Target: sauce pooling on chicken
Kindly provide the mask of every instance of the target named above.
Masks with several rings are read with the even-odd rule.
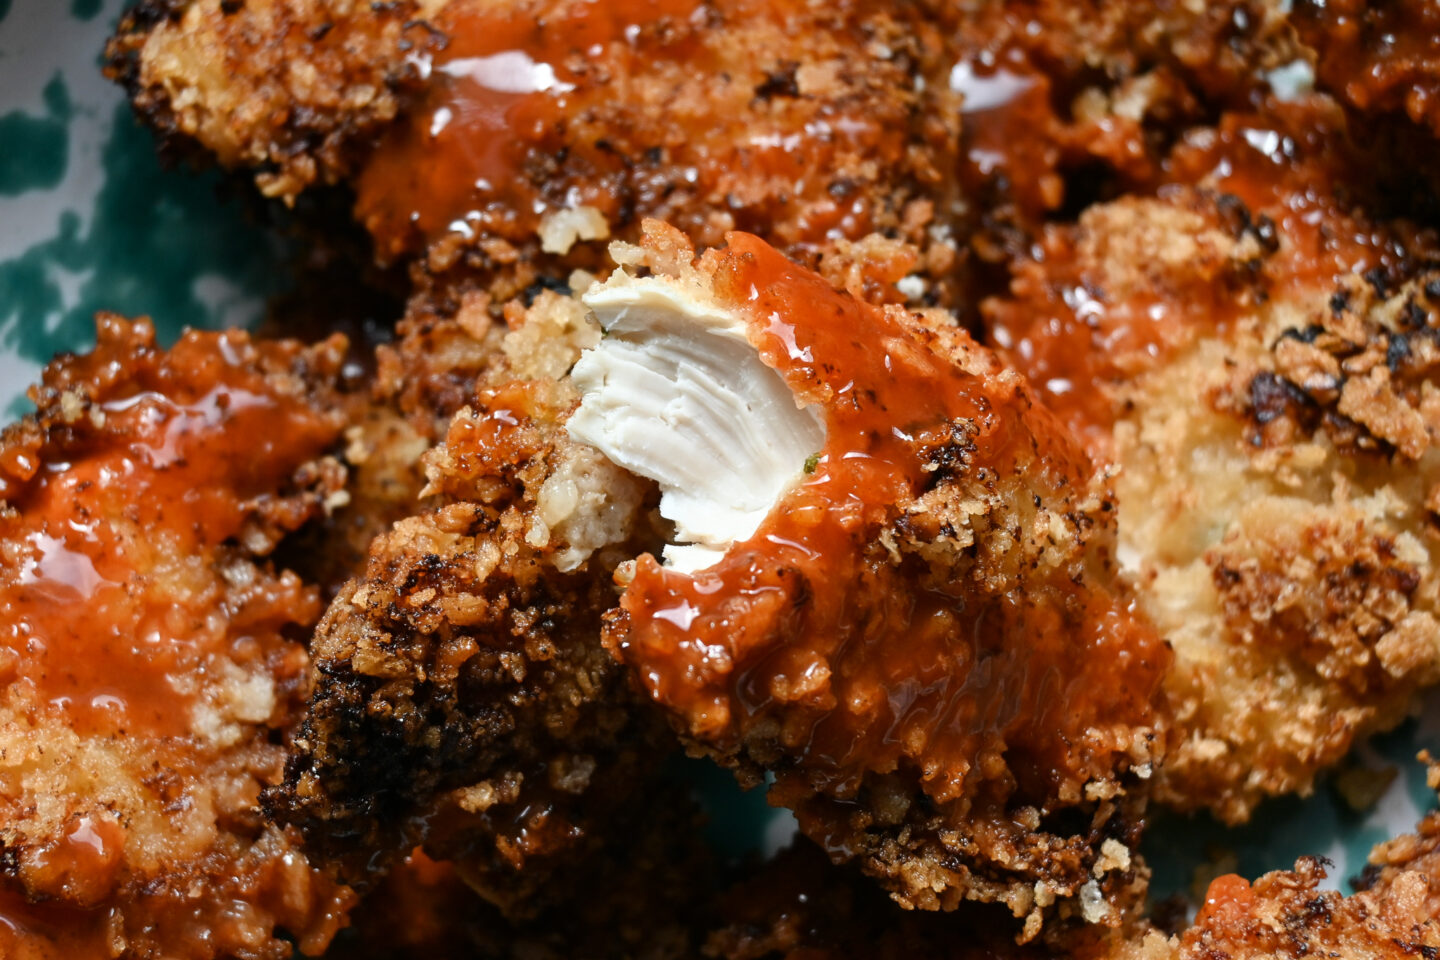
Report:
[[[1032,404],[1016,377],[962,369],[939,338],[837,293],[754,237],[736,234],[714,275],[717,299],[743,313],[761,357],[784,376],[799,400],[824,407],[827,439],[808,474],[784,496],[750,540],[732,545],[722,561],[693,575],[678,574],[643,556],[621,602],[625,615],[612,624],[613,641],[655,698],[682,715],[695,738],[729,751],[756,730],[779,723],[778,740],[800,765],[780,768],[779,791],[791,777],[839,798],[854,795],[865,775],[910,766],[931,798],[942,803],[965,794],[973,765],[1005,756],[1024,794],[1044,796],[1093,761],[1079,744],[1089,727],[1147,722],[1166,653],[1151,627],[1102,584],[1072,579],[1068,568],[1027,573],[1027,589],[993,595],[977,582],[895,542],[908,526],[925,527],[924,508],[898,508],[946,484],[964,482],[995,491],[1023,470],[1026,487],[1011,523],[1034,523],[1046,499],[1078,494],[1086,483],[1090,464],[1055,419]],[[941,528],[928,535],[956,541],[967,532]]]
[[[1356,199],[1339,196],[1336,183],[1364,183],[1363,162],[1346,142],[1342,118],[1321,101],[1273,104],[1266,115],[1227,114],[1216,128],[1195,131],[1172,151],[1156,188],[1161,197],[1181,196],[1181,186],[1197,185],[1206,201],[1168,231],[1153,223],[1143,251],[1116,250],[1106,228],[1091,229],[1084,214],[1077,226],[1052,227],[1040,242],[1035,264],[1023,266],[1012,284],[1012,298],[987,305],[992,336],[1002,356],[1030,379],[1046,404],[1086,439],[1088,451],[1108,455],[1116,404],[1106,385],[1157,368],[1197,337],[1224,334],[1239,314],[1269,298],[1300,290],[1325,290],[1349,274],[1386,276],[1401,267],[1404,246],[1391,231],[1369,227],[1347,214]],[[1142,222],[1129,231],[1140,236]]]
[[[284,626],[318,616],[318,597],[292,575],[279,578],[270,592],[259,591],[227,620],[211,613],[216,587],[200,569],[212,552],[227,542],[243,540],[268,492],[288,485],[292,473],[321,454],[337,437],[335,418],[312,408],[302,396],[281,396],[241,356],[248,348],[191,336],[175,347],[173,365],[138,369],[128,389],[100,400],[50,437],[51,448],[42,454],[15,446],[0,482],[0,495],[18,514],[0,522],[7,562],[0,571],[0,675],[13,691],[31,691],[36,702],[61,710],[79,732],[181,735],[190,732],[195,691],[209,655],[218,652],[238,662],[264,664]],[[109,360],[99,352],[85,361],[96,371]]]
[[[568,218],[578,238],[597,239],[643,215],[664,216],[693,235],[737,226],[763,229],[789,244],[823,244],[837,236],[860,238],[888,214],[864,186],[876,172],[902,164],[907,150],[909,95],[903,87],[887,92],[883,105],[867,102],[880,81],[850,84],[849,73],[863,71],[907,83],[908,69],[873,49],[867,17],[886,17],[857,3],[828,10],[791,2],[644,0],[604,3],[551,1],[501,13],[474,3],[451,3],[436,15],[432,54],[415,54],[428,77],[425,95],[384,137],[365,165],[357,183],[357,217],[371,232],[381,259],[396,260],[448,235],[472,242],[496,262],[510,262],[552,214]],[[776,61],[774,50],[737,49],[719,23],[754,32],[751,44],[787,43],[792,58]]]

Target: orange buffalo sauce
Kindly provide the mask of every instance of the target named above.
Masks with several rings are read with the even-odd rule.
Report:
[[[1322,103],[1273,104],[1266,115],[1227,114],[1215,129],[1195,131],[1171,153],[1157,190],[1162,196],[1176,184],[1201,186],[1217,200],[1218,228],[1255,237],[1253,260],[1232,265],[1226,275],[1169,275],[1117,295],[1114,282],[1079,255],[1084,226],[1049,230],[1037,249],[1035,266],[1021,270],[1010,299],[987,306],[992,338],[1004,359],[1026,375],[1047,405],[1086,441],[1087,449],[1099,457],[1109,456],[1109,434],[1118,410],[1108,386],[1157,367],[1198,336],[1223,335],[1243,309],[1253,309],[1265,299],[1324,294],[1343,276],[1395,269],[1405,255],[1393,232],[1365,225],[1336,193],[1336,183],[1367,183],[1334,112]]]
[[[119,953],[112,948],[113,936],[105,909],[88,910],[57,903],[32,904],[19,892],[0,883],[0,956],[23,960],[110,960]]]
[[[1363,0],[1299,0],[1290,18],[1304,42],[1318,51],[1315,67],[1322,83],[1365,111],[1402,110],[1416,123],[1427,123],[1433,130],[1440,126],[1440,116],[1435,113],[1440,92],[1440,9],[1425,0],[1394,0],[1384,3],[1370,3]]]
[[[616,231],[647,215],[665,219],[692,237],[715,243],[731,227],[760,230],[792,249],[816,250],[839,236],[858,240],[893,215],[888,192],[870,187],[887,170],[904,168],[912,143],[913,108],[902,89],[910,77],[901,61],[882,58],[863,20],[877,11],[857,2],[826,6],[788,0],[538,0],[504,11],[469,2],[448,3],[433,21],[432,53],[414,56],[428,78],[422,97],[387,130],[358,176],[356,214],[374,239],[378,257],[389,262],[416,253],[444,237],[463,240],[431,251],[437,269],[469,243],[499,264],[522,257],[549,213],[586,207]],[[847,75],[843,93],[802,91],[797,71],[812,58],[829,67],[864,58],[869,84],[894,83],[894,95],[881,96]],[[737,53],[737,38],[752,38],[765,49]]]
[[[429,81],[425,100],[391,131],[362,173],[358,185],[357,214],[376,239],[379,255],[394,259],[447,232],[472,233],[483,222],[532,229],[547,201],[527,178],[524,168],[529,150],[558,149],[564,135],[563,120],[617,66],[628,70],[645,38],[653,55],[668,55],[665,30],[697,9],[699,0],[568,0],[548,5],[541,17],[533,9],[486,9],[480,4],[450,4],[438,15],[433,28],[446,38],[439,52],[421,62]],[[624,167],[625,157],[612,157],[607,166]],[[599,169],[592,190],[605,190]]]
[[[789,778],[841,798],[855,795],[865,774],[909,767],[936,801],[956,799],[981,751],[1004,751],[1024,790],[1045,795],[1070,774],[1079,733],[1096,724],[1147,722],[1167,653],[1150,626],[1103,586],[1035,575],[1025,591],[989,597],[973,583],[929,575],[918,558],[892,557],[876,539],[898,520],[896,504],[922,493],[936,469],[953,469],[992,485],[1024,483],[1026,502],[1083,486],[1090,468],[1083,454],[1049,413],[1031,406],[1023,391],[959,369],[943,351],[880,310],[842,296],[752,236],[735,234],[715,276],[716,295],[746,316],[762,356],[803,400],[823,405],[828,435],[811,474],[785,495],[750,540],[733,545],[721,562],[692,576],[671,571],[644,555],[624,595],[613,641],[655,698],[680,714],[698,739],[734,751],[754,729],[771,729],[794,764],[778,764],[782,794]]]
[[[1250,882],[1235,873],[1219,876],[1209,884],[1202,907],[1196,916],[1195,927],[1212,924],[1221,929],[1235,927],[1249,915],[1254,905],[1254,894]]]
[[[219,653],[241,663],[273,655],[285,626],[310,622],[318,613],[318,597],[295,577],[282,577],[229,610],[224,582],[213,568],[224,545],[238,540],[257,509],[290,485],[292,474],[335,442],[339,427],[331,414],[313,409],[303,396],[285,396],[271,388],[230,335],[190,334],[159,364],[154,351],[134,357],[135,344],[103,339],[95,354],[69,363],[72,377],[92,384],[123,375],[129,382],[97,389],[97,401],[69,424],[51,424],[39,449],[18,444],[7,448],[29,468],[6,473],[0,492],[14,513],[0,519],[0,676],[12,695],[57,711],[81,734],[181,735],[189,731],[194,693],[203,683],[207,655]]]

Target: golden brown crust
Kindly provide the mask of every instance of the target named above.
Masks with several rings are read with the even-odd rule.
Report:
[[[1187,809],[1204,804],[1228,821],[1244,820],[1262,796],[1309,789],[1315,773],[1340,759],[1360,735],[1398,723],[1415,690],[1440,678],[1440,623],[1436,619],[1438,535],[1429,501],[1440,423],[1433,395],[1435,320],[1424,292],[1434,262],[1433,240],[1403,223],[1375,224],[1356,203],[1373,199],[1363,148],[1347,138],[1341,111],[1323,98],[1224,117],[1216,128],[1192,131],[1172,154],[1156,197],[1133,196],[1088,208],[1076,225],[1051,228],[1040,259],[1019,265],[1011,299],[987,307],[995,337],[1063,415],[1119,466],[1121,555],[1137,580],[1144,605],[1177,653],[1166,687],[1178,735],[1155,787],[1162,800]]]
[[[855,860],[909,908],[949,911],[965,900],[1001,901],[1024,920],[1027,939],[1054,915],[1114,925],[1144,887],[1145,871],[1130,851],[1136,837],[1131,790],[1157,758],[1154,702],[1167,651],[1113,588],[1107,488],[1050,413],[1036,407],[1025,385],[944,315],[874,307],[848,299],[752,236],[738,234],[697,260],[680,234],[651,226],[644,249],[624,251],[630,264],[760,330],[785,330],[786,351],[763,355],[802,398],[828,403],[826,437],[810,479],[791,487],[752,536],[694,574],[677,573],[644,556],[626,574],[621,607],[606,618],[606,639],[692,745],[754,783],[773,773],[769,800],[795,810],[802,831],[839,861]],[[683,627],[670,618],[675,609],[688,610]]]
[[[141,115],[171,141],[195,144],[227,167],[257,169],[264,192],[290,199],[312,182],[350,182],[358,191],[357,219],[371,228],[381,260],[412,262],[418,297],[411,314],[448,316],[468,290],[487,290],[503,303],[539,279],[563,280],[573,268],[599,265],[603,250],[578,238],[636,237],[642,216],[664,216],[709,245],[735,227],[756,230],[812,263],[839,238],[853,240],[880,230],[917,250],[916,272],[931,279],[930,298],[949,298],[954,249],[936,227],[950,215],[956,116],[940,72],[948,68],[941,38],[908,3],[881,10],[856,3],[827,8],[717,0],[701,4],[644,2],[594,16],[557,0],[533,0],[512,9],[476,0],[390,4],[310,0],[255,0],[229,8],[219,0],[179,3],[146,4],[128,18],[111,47],[111,72],[127,85]],[[491,55],[495,44],[526,51],[566,81],[526,100],[533,121],[489,130],[487,107],[445,67],[449,59]],[[504,171],[476,171],[467,167],[497,137],[506,141]],[[495,198],[472,199],[470,181],[486,177],[503,185]],[[644,28],[603,32],[610,19]]]

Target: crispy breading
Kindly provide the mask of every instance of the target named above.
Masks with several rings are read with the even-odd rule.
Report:
[[[464,861],[471,882],[512,913],[533,910],[528,895],[546,885],[549,861],[574,859],[606,839],[599,826],[625,812],[668,748],[663,724],[640,709],[621,668],[599,643],[599,615],[615,602],[609,575],[617,562],[651,542],[643,517],[650,489],[568,438],[560,427],[575,397],[562,377],[581,349],[598,337],[575,302],[545,293],[529,311],[512,312],[518,329],[506,336],[472,404],[455,415],[441,445],[424,456],[429,507],[398,523],[373,543],[366,571],[341,589],[312,641],[316,685],[284,789],[270,798],[280,818],[302,825],[315,848],[337,857],[355,879],[423,841],[435,855]]]
[[[1319,103],[1276,115],[1228,117],[1217,131],[1197,131],[1170,162],[1173,179],[1201,172],[1197,187],[1174,182],[1154,198],[1132,197],[1090,207],[1075,226],[1052,229],[1042,259],[1019,267],[1012,299],[989,305],[990,322],[1007,356],[1045,387],[1049,400],[1117,464],[1121,558],[1136,578],[1143,604],[1177,654],[1166,684],[1177,735],[1157,783],[1158,796],[1181,809],[1208,806],[1226,821],[1242,821],[1263,796],[1309,789],[1316,773],[1339,760],[1361,735],[1399,722],[1418,688],[1440,679],[1440,539],[1435,509],[1440,407],[1434,376],[1439,315],[1425,289],[1434,286],[1432,242],[1401,224],[1377,226],[1330,191],[1351,162],[1342,134],[1325,132],[1334,110]],[[1265,154],[1266,130],[1288,153],[1283,167]]]
[[[281,776],[284,734],[303,704],[308,660],[296,636],[310,628],[322,610],[316,589],[266,559],[282,539],[341,500],[344,471],[328,455],[344,426],[334,386],[345,349],[339,337],[307,349],[294,342],[254,343],[243,333],[186,333],[168,352],[157,349],[151,324],[101,314],[98,346],[90,354],[58,357],[31,395],[39,410],[0,435],[0,675],[0,954],[23,960],[106,957],[286,957],[293,936],[310,951],[323,950],[356,898],[306,861],[296,833],[268,824],[259,813],[258,793]]]
[[[942,960],[1031,960],[1098,957],[1122,934],[1097,927],[1073,933],[1060,952],[1033,944],[1017,947],[1002,918],[995,915],[993,907],[973,905],[948,914],[905,910],[882,895],[857,869],[832,866],[821,850],[802,841],[746,874],[717,899],[712,926],[703,942],[703,955],[716,960],[762,960],[768,958],[795,960],[892,960],[920,956]]]
[[[1376,845],[1353,896],[1319,888],[1330,864],[1314,856],[1300,859],[1293,871],[1274,871],[1250,883],[1236,875],[1221,876],[1210,884],[1205,901],[1193,925],[1168,940],[1156,931],[1115,945],[1111,960],[1189,960],[1329,957],[1338,960],[1381,960],[1429,956],[1440,948],[1440,812],[1432,812],[1422,820],[1416,832]],[[1425,753],[1420,758],[1431,763],[1427,780],[1432,789],[1440,787],[1440,769]]]

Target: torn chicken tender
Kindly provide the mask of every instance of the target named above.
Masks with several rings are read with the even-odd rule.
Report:
[[[1172,183],[1154,198],[1131,197],[1092,206],[1074,226],[1051,229],[1041,258],[1020,268],[1010,298],[987,305],[991,328],[1004,356],[1031,377],[1050,405],[1118,466],[1120,548],[1147,611],[1176,653],[1164,685],[1175,714],[1174,739],[1155,788],[1164,802],[1183,809],[1208,807],[1227,822],[1240,822],[1266,796],[1310,789],[1316,773],[1340,760],[1360,736],[1399,723],[1419,688],[1440,679],[1440,492],[1440,392],[1436,388],[1440,293],[1433,242],[1402,224],[1375,224],[1332,192],[1335,183],[1362,183],[1332,106],[1296,103],[1263,115],[1229,115],[1215,129],[1195,131],[1170,159]]]
[[[599,336],[576,301],[545,292],[529,307],[509,310],[515,327],[498,340],[473,402],[455,414],[440,444],[422,457],[428,484],[412,515],[396,523],[372,542],[365,570],[342,587],[312,639],[315,685],[283,786],[266,796],[276,818],[302,826],[310,845],[348,878],[367,884],[418,844],[434,857],[455,861],[466,881],[510,917],[532,916],[583,879],[586,864],[613,838],[623,844],[659,763],[675,744],[663,722],[630,689],[628,678],[600,642],[600,615],[614,604],[613,569],[622,559],[660,545],[647,520],[653,489],[567,436],[562,425],[579,399],[564,374]]]
[[[693,294],[656,277],[636,280],[622,270],[583,297],[604,330],[605,340],[581,356],[570,376],[585,398],[565,426],[572,437],[601,450],[608,459],[634,473],[660,481],[660,515],[675,523],[676,537],[686,545],[668,545],[663,555],[671,568],[690,573],[719,561],[732,542],[749,539],[812,454],[817,455],[824,444],[824,426],[814,406],[801,408],[783,378],[763,361],[748,340],[744,322],[718,303],[698,301]]]
[[[253,343],[242,333],[186,333],[168,352],[156,348],[150,323],[101,314],[95,351],[56,359],[31,395],[39,410],[0,434],[0,844],[0,954],[15,959],[289,957],[292,940],[318,954],[344,920],[355,896],[317,871],[298,848],[298,834],[265,823],[257,802],[261,788],[280,779],[286,731],[303,702],[308,656],[294,637],[310,628],[322,609],[317,590],[266,559],[285,536],[342,501],[344,472],[328,455],[343,427],[334,387],[345,349],[339,337],[307,349],[294,342]]]
[[[1061,425],[1032,403],[1025,385],[943,316],[872,308],[837,292],[754,237],[740,234],[696,262],[683,236],[652,221],[644,249],[617,247],[618,260],[653,272],[647,281],[618,277],[585,297],[632,354],[653,335],[656,357],[611,371],[655,378],[659,369],[682,377],[642,384],[591,376],[576,428],[671,489],[687,478],[699,441],[684,435],[707,420],[668,416],[662,397],[689,408],[696,383],[714,392],[694,405],[744,406],[723,392],[725,377],[753,384],[755,378],[704,349],[717,328],[739,336],[792,393],[785,418],[754,404],[712,449],[743,473],[748,435],[824,418],[823,442],[806,463],[800,458],[810,440],[793,447],[792,477],[752,534],[732,543],[709,543],[705,567],[685,553],[667,568],[649,554],[620,569],[621,607],[606,617],[606,640],[695,748],[732,767],[747,785],[773,772],[772,802],[795,809],[802,830],[838,860],[859,860],[907,906],[947,910],[965,899],[1004,901],[1036,934],[1047,912],[1118,924],[1117,904],[1144,882],[1128,847],[1135,839],[1126,791],[1156,759],[1158,686],[1167,651],[1112,583],[1110,495]],[[585,412],[639,394],[629,414],[594,423]],[[669,363],[685,326],[694,369]],[[618,350],[607,337],[575,372]],[[722,499],[702,512],[721,515],[736,505]],[[648,438],[648,460],[630,456]]]

